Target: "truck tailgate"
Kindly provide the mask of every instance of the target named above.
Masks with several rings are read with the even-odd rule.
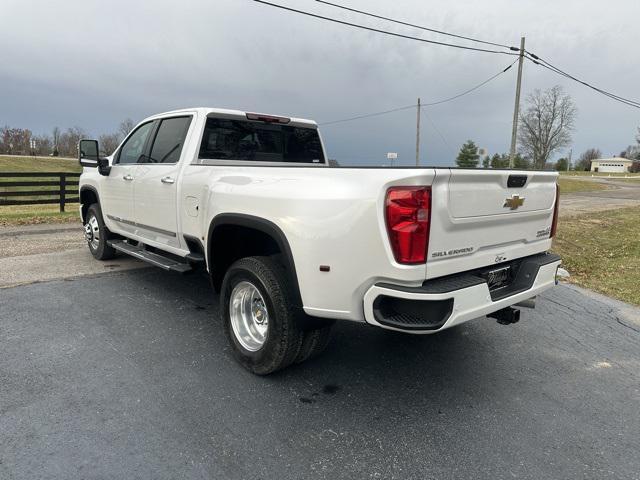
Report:
[[[557,172],[499,170],[437,169],[433,187],[431,226],[426,277],[431,278],[508,261],[548,250],[551,244],[550,233],[556,199],[556,186]]]

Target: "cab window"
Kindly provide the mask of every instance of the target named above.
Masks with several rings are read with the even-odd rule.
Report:
[[[130,164],[137,163],[144,152],[144,148],[148,137],[152,129],[153,122],[148,122],[137,128],[129,137],[122,146],[118,155],[118,164]]]
[[[243,160],[262,162],[318,163],[324,163],[325,159],[317,129],[311,128],[268,124],[251,121],[210,118],[207,120],[199,153],[199,158],[206,159]]]
[[[162,119],[157,131],[149,157],[141,159],[140,163],[162,163],[166,164],[177,163],[179,160],[189,126],[191,121],[191,116],[186,117],[175,117]]]

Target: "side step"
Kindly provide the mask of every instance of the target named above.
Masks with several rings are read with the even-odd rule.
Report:
[[[139,246],[134,246],[122,240],[110,240],[106,243],[118,251],[119,251],[144,261],[168,271],[172,271],[180,273],[185,273],[193,270],[192,266],[188,263],[181,262],[158,253],[150,252]]]

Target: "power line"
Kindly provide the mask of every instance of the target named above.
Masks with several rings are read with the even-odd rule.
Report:
[[[461,93],[456,95],[439,101],[428,103],[423,104],[422,107],[428,106],[432,106],[448,102],[454,100],[474,91],[480,88],[496,78],[501,75],[508,71],[518,60],[517,58],[514,62],[509,65],[499,72],[490,77],[482,82],[467,90]]]
[[[616,95],[612,93],[597,87],[564,71],[545,60],[532,53],[527,51],[527,58],[535,64],[547,69],[559,75],[563,76],[579,83],[614,100],[635,108],[640,108],[640,102]]]
[[[431,44],[479,52],[507,55],[519,55],[515,53],[467,46],[426,39],[370,27],[333,18],[324,16],[309,12],[273,3],[263,0],[253,0],[254,2],[280,9],[323,20],[360,29],[370,31],[387,35],[416,41]]]
[[[515,51],[519,50],[518,48],[503,44],[487,41],[443,31],[395,19],[352,8],[322,0],[316,0],[316,2],[328,5],[337,8],[375,18],[422,30],[449,36],[488,45],[505,48]]]
[[[640,102],[622,97],[594,86],[585,81],[581,80],[546,62],[542,61],[537,61],[527,57],[530,60],[534,63],[555,73],[570,79],[608,97],[614,100],[633,107],[640,108]]]
[[[431,44],[472,51],[487,53],[519,56],[519,53],[479,48],[430,40],[375,28],[353,23],[273,3],[263,0],[253,0],[254,2],[299,14],[335,23],[382,34]],[[640,102],[617,95],[597,87],[562,70],[527,50],[526,58],[535,64],[579,83],[614,100],[632,107],[640,109]],[[515,47],[504,45],[440,31],[381,16],[331,3],[324,0],[316,0],[318,2],[358,13],[425,30],[491,45],[498,46],[512,50],[520,50]],[[416,107],[414,105],[392,110],[396,111]],[[387,111],[369,115],[368,116],[379,115],[391,112]],[[343,121],[353,120],[366,117],[365,115]]]
[[[381,111],[373,113],[360,115],[343,119],[330,121],[321,123],[317,125],[325,126],[334,124],[347,122],[371,117],[383,115],[404,110],[412,109],[418,106],[415,104],[410,105],[389,110]]]
[[[455,155],[455,151],[454,150],[444,136],[430,116],[425,113],[426,118],[427,118],[436,132],[437,132],[441,139],[443,143],[453,155]]]
[[[457,99],[478,89],[490,82],[510,69],[518,60],[516,60],[505,68],[478,84],[458,94],[444,99],[433,102],[421,104],[421,108],[438,105]],[[418,104],[414,104],[387,110],[381,111],[368,114],[364,114],[347,118],[320,123],[319,125],[324,126],[352,121],[371,117],[383,115],[399,111],[416,108]]]

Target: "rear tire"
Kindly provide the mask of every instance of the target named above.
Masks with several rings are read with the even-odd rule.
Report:
[[[290,365],[296,360],[302,344],[303,336],[299,328],[297,318],[299,310],[295,303],[289,278],[284,267],[271,257],[248,257],[236,261],[227,271],[223,280],[220,299],[224,330],[236,359],[243,367],[257,375],[267,375]]]
[[[108,260],[114,258],[117,251],[106,243],[112,235],[105,225],[103,219],[99,203],[94,203],[87,210],[85,225],[85,236],[90,250],[93,256],[98,260]]]
[[[300,350],[296,358],[295,363],[301,363],[319,356],[326,348],[330,342],[331,337],[332,325],[330,325],[325,327],[305,332]]]

